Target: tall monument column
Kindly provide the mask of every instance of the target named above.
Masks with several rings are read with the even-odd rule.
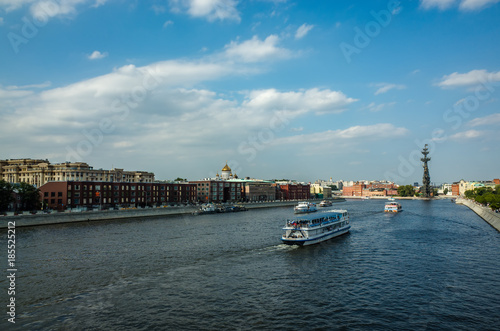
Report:
[[[429,153],[427,146],[428,146],[426,143],[422,153],[424,156],[421,160],[423,163],[424,172],[423,177],[423,183],[421,191],[422,192],[422,196],[427,198],[431,197],[431,193],[430,180],[429,170],[427,162],[431,160],[431,158],[427,156]]]

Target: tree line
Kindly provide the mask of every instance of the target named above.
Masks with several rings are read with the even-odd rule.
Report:
[[[482,187],[476,188],[472,190],[468,190],[464,192],[466,198],[474,200],[479,203],[483,205],[489,206],[493,210],[500,209],[500,185],[496,185],[494,189],[490,187]]]
[[[409,197],[418,196],[422,194],[420,192],[416,192],[414,187],[411,185],[402,185],[397,188],[398,196],[405,197]],[[435,187],[433,190],[433,196],[437,196],[438,195],[437,190]],[[447,192],[447,190],[445,190],[444,194],[448,193]]]
[[[20,210],[32,211],[40,209],[41,203],[40,190],[32,185],[23,182],[18,184],[13,184],[9,183],[4,180],[0,180],[0,212],[4,212],[9,210],[9,207],[12,202],[15,202],[15,193],[17,193],[18,203],[13,204]]]

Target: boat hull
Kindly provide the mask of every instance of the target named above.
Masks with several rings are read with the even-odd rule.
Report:
[[[293,245],[304,246],[316,244],[325,241],[345,234],[349,232],[351,226],[349,224],[348,226],[338,229],[328,233],[323,234],[310,238],[288,238],[282,237],[281,239],[284,244],[289,245]]]

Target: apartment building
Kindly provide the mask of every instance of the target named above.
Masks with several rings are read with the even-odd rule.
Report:
[[[269,201],[276,200],[276,187],[273,182],[267,181],[246,181],[243,188],[244,190],[244,196],[247,201]]]
[[[206,179],[202,180],[196,181],[191,181],[188,183],[196,185],[197,195],[197,200],[204,203],[211,202],[233,202],[242,201],[243,197],[242,188],[244,184],[244,181],[236,179],[231,180],[213,179]]]
[[[41,195],[41,199],[45,208],[61,210],[72,208],[90,209],[94,208],[129,207],[158,206],[163,205],[185,203],[195,203],[197,199],[196,188],[196,184],[182,183],[148,183],[104,182],[82,181],[65,181],[63,182],[50,182],[46,183],[40,187]]]
[[[110,170],[96,169],[83,162],[71,162],[52,164],[47,160],[23,159],[11,159],[9,160],[0,160],[0,178],[10,183],[17,183],[24,182],[39,187],[48,182],[55,181],[83,181],[106,182],[151,183],[155,181],[154,173],[143,171],[125,171],[122,169],[112,169]]]

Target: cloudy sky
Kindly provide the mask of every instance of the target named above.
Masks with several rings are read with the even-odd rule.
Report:
[[[278,0],[153,0],[149,1],[117,0],[0,0],[0,159],[19,158],[48,158],[51,162],[84,161],[97,168],[153,171],[158,179],[187,178],[193,180],[215,175],[227,162],[240,177],[288,178],[306,181],[331,178],[335,180],[386,179],[402,184],[421,182],[420,151],[427,142],[431,153],[431,180],[436,183],[499,178],[500,174],[500,0],[326,1]]]

